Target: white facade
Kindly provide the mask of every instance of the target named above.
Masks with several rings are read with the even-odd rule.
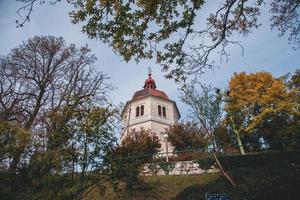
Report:
[[[168,128],[178,122],[179,117],[180,119],[180,114],[177,107],[175,102],[168,99],[167,95],[163,92],[156,89],[154,81],[151,77],[151,73],[147,79],[143,90],[139,91],[134,95],[132,100],[128,101],[122,113],[122,126],[121,141],[127,136],[130,131],[134,129],[138,131],[142,128],[150,131],[157,136],[161,144],[161,153],[166,153],[166,142],[163,136],[166,128]],[[168,142],[168,148],[169,152],[173,149]],[[151,80],[150,86],[148,85],[147,80]],[[138,93],[143,93],[140,95],[135,95]],[[151,88],[151,83],[154,85]]]

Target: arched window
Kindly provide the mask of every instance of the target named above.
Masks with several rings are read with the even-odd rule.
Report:
[[[136,117],[140,116],[139,115],[139,111],[140,111],[139,107],[136,107]]]
[[[166,117],[166,109],[167,108],[163,107],[162,108],[163,117]]]
[[[141,108],[141,116],[145,115],[144,114],[144,105],[142,105]]]
[[[158,105],[158,115],[161,116],[161,107],[162,106]]]

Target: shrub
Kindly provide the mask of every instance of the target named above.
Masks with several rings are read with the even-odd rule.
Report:
[[[121,145],[111,152],[111,163],[112,175],[119,180],[127,182],[127,189],[131,190],[133,186],[139,182],[138,178],[144,165],[148,162],[152,160],[154,154],[158,152],[161,146],[157,137],[152,134],[148,131],[142,129],[138,132],[134,130],[128,134],[128,136],[122,141]]]
[[[187,124],[176,124],[172,126],[168,129],[166,129],[166,134],[168,134],[168,140],[172,145],[173,146],[175,151],[179,151],[195,149],[203,149],[203,152],[207,146],[207,139],[205,136],[199,129],[195,124],[189,123],[185,123]]]

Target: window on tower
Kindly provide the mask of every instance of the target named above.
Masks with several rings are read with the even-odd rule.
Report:
[[[166,117],[166,109],[167,108],[163,107],[162,108],[163,117]]]
[[[140,116],[139,115],[140,109],[139,107],[136,107],[136,117]]]
[[[144,114],[144,105],[142,105],[141,108],[141,116],[145,115]]]
[[[161,116],[161,107],[162,106],[158,105],[158,115]]]

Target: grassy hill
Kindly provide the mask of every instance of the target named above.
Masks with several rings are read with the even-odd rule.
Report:
[[[124,185],[120,184],[118,192],[114,192],[111,186],[108,187],[104,195],[96,191],[90,194],[86,199],[101,199],[105,200],[114,199],[143,200],[203,200],[205,193],[212,193],[227,194],[232,200],[296,200],[300,200],[300,152],[296,152],[278,153],[271,152],[241,156],[231,156],[223,157],[222,161],[233,176],[238,185],[234,189],[220,173],[210,174],[205,174],[197,176],[157,176],[141,177],[141,184],[134,188],[132,192],[124,191]]]

